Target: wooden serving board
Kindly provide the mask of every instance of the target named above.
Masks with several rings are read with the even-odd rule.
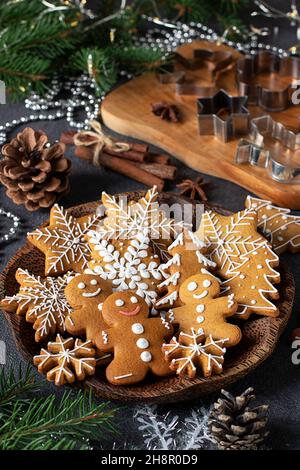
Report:
[[[198,132],[196,105],[197,96],[176,96],[174,84],[160,84],[153,73],[145,73],[112,91],[103,102],[101,109],[102,118],[106,126],[121,134],[142,140],[155,145],[170,153],[193,169],[229,180],[240,185],[261,197],[270,200],[276,204],[293,209],[300,209],[300,184],[289,185],[276,182],[268,175],[265,169],[248,165],[237,165],[233,161],[236,150],[238,139],[234,139],[225,144],[213,136],[200,136]],[[165,101],[175,104],[179,107],[182,117],[182,123],[170,123],[162,120],[151,112],[151,103]],[[299,130],[300,106],[293,106],[283,112],[269,113],[274,119],[281,122],[290,129],[294,131]],[[178,50],[184,57],[191,57],[194,48],[205,48],[213,50],[221,49],[230,50],[235,60],[243,55],[226,45],[219,46],[207,41],[196,41],[191,44],[182,45]],[[237,95],[235,76],[235,70],[231,69],[222,75],[217,85],[233,95]],[[197,84],[206,85],[211,84],[207,69],[188,70],[188,76],[197,79]],[[261,83],[269,83],[275,89],[286,85],[286,80],[270,76],[266,77],[261,75]],[[252,117],[268,114],[258,107],[249,106]],[[293,159],[300,167],[300,151],[294,153]]]
[[[288,321],[293,305],[295,289],[293,277],[285,267],[280,266],[282,281],[279,287],[280,299],[278,305],[280,313],[277,318],[267,317],[253,317],[246,321],[240,321],[239,326],[241,327],[243,336],[241,342],[235,347],[227,350],[223,373],[207,379],[198,377],[192,380],[186,378],[180,379],[176,376],[161,378],[149,377],[145,382],[132,386],[115,386],[108,383],[105,377],[105,369],[98,367],[96,376],[84,381],[83,386],[92,388],[96,395],[105,399],[125,401],[167,403],[183,401],[200,397],[216,391],[243,377],[254,369],[272,353],[278,340]],[[44,276],[44,255],[28,242],[18,250],[0,276],[0,299],[7,295],[14,295],[18,290],[18,284],[15,279],[15,273],[18,268],[28,269],[32,274]],[[16,345],[27,361],[32,364],[33,356],[39,353],[41,346],[34,342],[34,331],[31,324],[27,323],[23,317],[15,314],[4,313],[12,331]],[[78,217],[94,212],[99,203],[95,202],[74,207],[70,209],[71,214]],[[162,193],[159,202],[169,204],[178,203],[183,204],[187,201],[173,194]],[[130,197],[136,200],[141,197],[141,193],[130,193]],[[216,209],[223,214],[228,214],[227,210]],[[207,205],[207,209],[214,206]]]

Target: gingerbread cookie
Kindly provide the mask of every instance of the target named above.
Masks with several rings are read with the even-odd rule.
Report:
[[[234,299],[239,305],[237,313],[240,318],[247,319],[253,313],[276,317],[279,313],[277,308],[271,300],[279,298],[278,290],[272,285],[280,282],[280,275],[275,269],[279,263],[279,258],[272,250],[267,240],[257,232],[257,213],[252,209],[247,209],[230,216],[224,216],[212,211],[205,212],[202,217],[201,225],[197,233],[208,245],[210,259],[217,264],[217,273],[225,279],[222,284],[222,288],[230,294],[234,294]]]
[[[171,325],[163,319],[157,318],[148,318],[149,312],[149,308],[144,299],[139,296],[132,290],[128,290],[124,292],[117,292],[108,297],[104,302],[102,312],[104,320],[108,326],[96,339],[96,345],[103,353],[114,352],[114,358],[107,368],[106,373],[107,380],[111,383],[117,385],[127,385],[141,382],[146,376],[149,371],[158,376],[164,376],[170,374],[170,369],[166,362],[161,348],[165,338],[171,337],[173,329]]]
[[[169,318],[172,318],[174,322],[179,324],[180,332],[188,333],[193,329],[197,334],[201,334],[207,337],[211,336],[214,340],[218,340],[226,338],[226,347],[232,346],[238,343],[242,336],[241,331],[239,327],[226,322],[227,318],[234,315],[237,309],[237,304],[234,300],[234,293],[227,296],[219,297],[220,291],[220,285],[217,279],[204,269],[201,274],[197,274],[186,279],[180,288],[179,295],[180,299],[184,305],[180,307],[174,308],[169,312]]]
[[[134,239],[121,241],[117,240],[117,247],[111,242],[103,238],[101,232],[94,231],[90,231],[88,235],[88,240],[91,251],[92,260],[89,264],[89,268],[85,272],[91,274],[96,274],[105,280],[110,280],[114,290],[118,290],[122,291],[128,289],[134,290],[137,294],[145,299],[149,306],[152,306],[157,296],[157,286],[163,278],[158,255],[155,255],[150,247],[150,238],[142,232],[139,232]]]
[[[168,262],[161,266],[161,268],[165,275],[166,279],[160,283],[158,287],[162,296],[155,304],[156,308],[160,308],[177,307],[183,304],[179,296],[179,289],[183,282],[192,275],[202,271],[200,269],[208,267],[213,268],[217,265],[205,256],[206,245],[192,232],[186,230],[179,234],[173,243],[169,246],[168,250],[170,257]]]
[[[178,340],[174,336],[170,343],[163,345],[162,349],[165,355],[165,359],[170,363],[170,369],[176,372],[180,376],[186,375],[192,379],[196,376],[197,368],[201,371],[204,377],[210,377],[214,374],[219,374],[223,371],[224,355],[227,349],[223,346],[226,344],[226,339],[214,340],[211,335],[207,339],[204,334],[198,333],[192,328],[189,333],[180,332]]]
[[[85,240],[85,235],[91,230],[96,228],[100,220],[100,216],[92,214],[79,218],[75,218],[57,204],[52,207],[50,214],[50,224],[46,227],[38,229],[28,235],[28,240],[35,246],[45,254],[45,275],[58,275],[66,272],[72,270],[80,272],[87,267],[87,264],[90,259],[90,249]]]
[[[98,276],[86,274],[82,274],[74,277],[69,283],[65,290],[65,296],[74,311],[67,316],[66,321],[66,329],[71,335],[84,336],[95,344],[95,337],[107,326],[104,322],[102,316],[102,307],[105,300],[112,292],[111,282],[103,280]]]
[[[91,341],[86,341],[84,342],[79,339],[74,340],[73,338],[64,339],[58,333],[55,342],[49,342],[46,349],[42,349],[39,355],[34,356],[33,361],[34,365],[38,366],[38,371],[42,373],[46,374],[47,380],[54,381],[57,386],[67,383],[73,383],[76,379],[82,381],[88,376],[94,375],[96,363],[95,356],[95,350],[93,349]]]
[[[61,277],[55,278],[47,277],[44,279],[39,276],[32,275],[26,270],[19,268],[16,272],[16,279],[20,285],[19,292],[13,296],[4,298],[1,302],[1,308],[9,312],[15,312],[19,315],[26,315],[26,321],[32,323],[35,330],[35,342],[43,341],[57,332],[63,333],[66,331],[65,322],[65,318],[67,314],[71,313],[72,309],[68,303],[63,291],[67,285],[69,273]]]
[[[300,217],[298,216],[290,215],[290,209],[283,208],[275,206],[269,201],[248,196],[245,202],[245,207],[256,211],[258,216],[258,223],[257,228],[270,242],[275,252],[279,254],[288,251],[295,253],[300,251]]]

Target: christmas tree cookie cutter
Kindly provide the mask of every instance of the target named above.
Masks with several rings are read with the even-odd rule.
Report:
[[[238,164],[250,163],[250,165],[266,168],[270,176],[275,180],[283,183],[296,184],[300,184],[300,167],[292,164],[289,162],[278,161],[275,154],[266,142],[275,140],[284,147],[292,152],[300,149],[300,133],[295,133],[286,128],[282,123],[273,120],[269,114],[261,117],[255,118],[250,121],[250,139],[241,139],[238,144],[234,161]],[[281,160],[283,160],[283,155],[279,147],[277,151],[281,156]]]
[[[296,83],[300,78],[300,59],[296,57],[281,57],[269,51],[260,51],[252,56],[247,56],[237,61],[237,81],[239,93],[243,95],[247,95],[249,104],[259,105],[267,111],[274,112],[282,111],[292,104],[291,96],[297,87],[298,83]],[[278,89],[278,83],[275,88],[276,74],[278,78],[290,79],[288,84],[282,85]],[[262,74],[264,75],[260,78],[265,82],[272,78],[273,85],[264,85],[257,77]]]
[[[198,115],[198,126],[200,135],[214,135],[225,143],[235,136],[247,134],[249,129],[249,124],[250,114],[246,106],[247,104],[247,96],[231,96],[225,91],[222,89],[212,96],[200,98],[197,101]]]
[[[157,73],[156,76],[158,81],[162,84],[175,84],[176,94],[181,95],[187,95],[210,96],[218,91],[217,81],[221,74],[230,69],[234,64],[232,53],[228,51],[215,51],[207,49],[194,49],[193,53],[193,57],[189,59],[178,53],[175,53],[175,59],[188,70],[195,70],[205,64],[210,74],[210,80],[212,81],[212,85],[203,85],[197,84],[197,80],[188,78],[185,70],[174,71],[174,65],[172,65],[170,70],[166,69],[165,72]]]

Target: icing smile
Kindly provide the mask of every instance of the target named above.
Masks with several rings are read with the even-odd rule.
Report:
[[[205,290],[200,294],[193,294],[193,297],[196,299],[200,299],[205,297],[208,295],[208,291],[206,290]]]
[[[120,314],[126,316],[133,316],[137,315],[140,311],[140,306],[137,306],[134,310],[130,311],[126,311],[120,310],[119,311]]]
[[[100,286],[95,292],[90,292],[92,293],[86,292],[82,293],[82,296],[85,297],[89,298],[94,297],[95,297],[100,294],[101,290]]]

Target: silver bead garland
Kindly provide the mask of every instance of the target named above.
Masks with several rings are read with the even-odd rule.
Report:
[[[4,235],[0,236],[0,243],[5,242],[14,237],[18,229],[20,224],[20,220],[17,216],[10,212],[5,211],[4,209],[0,208],[0,216],[4,216],[12,220],[12,225],[8,232]]]

